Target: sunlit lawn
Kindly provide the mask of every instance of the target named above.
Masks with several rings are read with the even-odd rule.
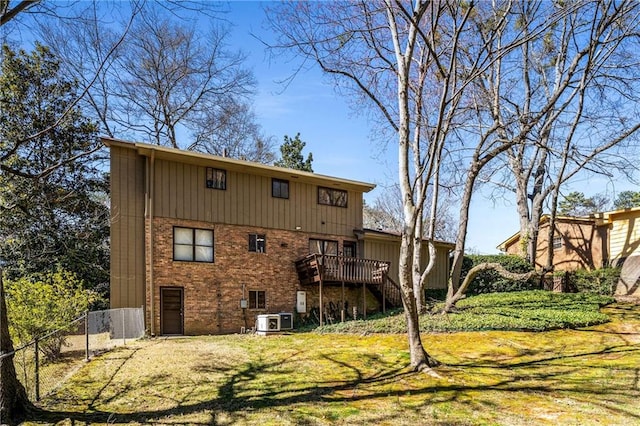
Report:
[[[494,331],[423,335],[425,347],[444,364],[436,370],[439,377],[409,371],[405,335],[357,335],[304,333],[263,337],[252,335],[219,336],[146,340],[112,351],[89,362],[54,395],[42,401],[37,423],[82,424],[154,423],[167,424],[387,424],[391,425],[442,424],[559,424],[568,425],[603,424],[640,424],[640,306],[618,304],[604,309],[613,316],[613,322],[580,330],[559,330],[541,333]]]

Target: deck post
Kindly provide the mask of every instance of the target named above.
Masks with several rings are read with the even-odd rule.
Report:
[[[367,320],[366,319],[366,283],[363,283],[363,319]]]
[[[344,322],[345,320],[345,285],[344,278],[341,283],[342,287],[342,291],[341,310],[341,322]]]
[[[319,316],[320,326],[323,326],[323,281],[324,280],[320,279],[319,284]]]
[[[387,284],[386,273],[383,273],[382,276],[382,286],[381,284],[382,290],[382,305],[383,313],[386,313],[386,288]]]

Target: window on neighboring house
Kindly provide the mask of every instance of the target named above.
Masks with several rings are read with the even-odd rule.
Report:
[[[318,187],[318,204],[334,206],[343,207],[347,208],[347,192],[348,191],[322,187]]]
[[[266,309],[266,291],[249,291],[249,309]]]
[[[206,172],[206,184],[207,188],[223,190],[226,190],[226,170],[207,167]]]
[[[563,238],[560,236],[553,238],[553,249],[556,250],[561,249],[563,245]]]
[[[289,181],[273,178],[272,181],[272,197],[277,198],[289,199]]]
[[[174,227],[174,260],[178,261],[201,262],[214,262],[214,237],[213,230],[200,229],[180,227]]]
[[[253,252],[266,253],[266,236],[259,234],[249,234],[249,251]]]

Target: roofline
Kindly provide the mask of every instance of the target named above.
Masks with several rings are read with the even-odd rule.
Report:
[[[365,239],[369,237],[374,239],[391,241],[396,242],[401,238],[401,234],[397,232],[386,231],[376,230],[368,228],[364,228],[362,231]],[[453,250],[455,247],[455,243],[438,240],[433,240],[434,245],[447,248]],[[428,242],[428,239],[423,238],[423,242]]]
[[[596,214],[596,218],[611,221],[611,217],[623,214],[640,212],[640,207],[634,207],[632,208],[620,209],[616,210],[608,211]]]
[[[300,182],[329,185],[334,188],[354,190],[360,192],[368,192],[376,188],[375,184],[314,173],[253,162],[197,152],[143,143],[127,141],[109,137],[101,137],[101,142],[108,147],[115,146],[136,150],[139,155],[149,157],[155,151],[155,158],[177,161],[204,166],[217,166],[229,170],[285,179],[291,179]]]
[[[597,224],[597,218],[592,216],[556,216],[555,220],[559,222],[580,222]],[[516,232],[498,245],[496,248],[501,251],[506,251],[506,246],[512,244],[519,239],[521,233]],[[543,225],[550,220],[550,214],[543,214],[539,221],[539,225]]]

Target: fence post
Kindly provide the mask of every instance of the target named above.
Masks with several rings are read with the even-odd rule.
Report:
[[[125,325],[125,308],[123,308],[121,309],[122,319],[122,325],[123,345],[126,345]]]
[[[89,311],[85,311],[85,357],[86,361],[89,361]]]
[[[35,383],[35,397],[36,401],[40,401],[40,391],[39,358],[39,339],[37,338],[36,337],[34,346],[35,348],[35,371],[34,375]]]

